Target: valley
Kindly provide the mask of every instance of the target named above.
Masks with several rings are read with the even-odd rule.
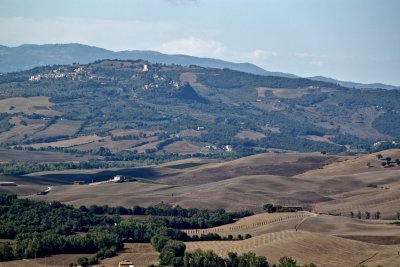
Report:
[[[282,77],[260,76],[224,69],[156,64],[141,60],[101,60],[93,63],[45,67],[0,76],[0,194],[17,195],[18,199],[4,202],[11,206],[25,200],[32,205],[44,205],[51,210],[56,205],[102,221],[97,225],[60,226],[54,234],[43,217],[47,231],[44,236],[53,235],[72,251],[85,253],[64,253],[57,246],[47,251],[38,245],[39,256],[22,250],[16,234],[27,234],[23,242],[33,242],[38,238],[9,223],[0,230],[1,237],[13,237],[0,240],[2,246],[8,242],[22,260],[0,262],[1,266],[55,266],[77,262],[85,257],[91,260],[93,266],[116,265],[124,259],[133,260],[136,266],[166,264],[164,246],[169,246],[162,240],[172,239],[171,246],[186,247],[187,255],[198,253],[197,249],[214,251],[216,257],[229,257],[229,252],[244,253],[255,252],[258,257],[265,257],[270,264],[277,264],[285,256],[293,257],[300,266],[311,263],[328,267],[357,265],[395,267],[399,261],[400,229],[398,225],[400,218],[400,148],[397,118],[399,90],[351,89],[328,83]],[[183,210],[186,216],[149,214],[156,207],[168,213],[171,209]],[[265,212],[265,203],[284,206],[284,211],[273,213]],[[107,231],[114,235],[105,248],[100,237]],[[75,240],[80,236],[96,245],[88,248]],[[146,236],[136,235],[128,229],[146,229]],[[14,210],[0,206],[7,214]],[[43,239],[41,244],[53,239]],[[183,260],[183,254],[175,259]]]
[[[388,157],[395,159],[400,157],[400,149],[392,149],[369,155],[353,156],[323,155],[319,153],[294,153],[260,154],[231,161],[209,160],[195,158],[153,166],[139,167],[128,172],[122,169],[78,171],[55,171],[29,174],[14,180],[22,183],[16,187],[0,187],[1,192],[16,193],[35,200],[60,201],[77,207],[94,205],[116,207],[150,206],[163,202],[174,206],[178,205],[185,208],[227,209],[227,211],[252,210],[258,214],[243,218],[233,223],[206,229],[188,229],[183,231],[190,236],[214,233],[229,241],[197,241],[185,242],[188,252],[196,249],[211,250],[225,258],[228,252],[242,253],[252,251],[267,257],[268,262],[277,263],[282,256],[291,255],[300,265],[312,262],[319,266],[353,266],[360,263],[370,266],[397,266],[399,259],[397,254],[400,241],[400,226],[391,223],[398,221],[400,208],[399,187],[400,166],[384,167],[379,163]],[[156,263],[157,253],[148,249],[135,249],[128,242],[127,247],[117,258],[106,259],[104,263],[116,262],[126,257],[138,260],[136,266],[146,266],[151,257]],[[130,178],[136,178],[134,182],[116,183],[91,183],[80,185],[72,185],[72,179],[84,180],[86,176],[110,178],[118,174],[123,174]],[[265,213],[261,207],[266,203],[275,203],[285,206],[302,207],[305,211],[290,213]],[[51,182],[54,186],[46,195],[34,195],[38,187],[45,188]],[[237,236],[250,236],[243,240],[236,240]],[[379,219],[373,216],[379,211]],[[367,211],[371,214],[371,218],[366,217]],[[144,257],[146,264],[140,264]],[[15,262],[15,266],[22,266]]]

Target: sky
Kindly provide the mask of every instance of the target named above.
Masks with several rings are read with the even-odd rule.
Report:
[[[278,71],[291,73],[304,77],[321,75],[341,80],[367,83],[380,82],[400,86],[400,0],[394,0],[70,0],[66,1],[52,0],[0,0],[0,44],[13,47],[24,44],[79,43],[96,46],[115,51],[126,50],[154,50],[169,54],[186,54],[196,56],[216,58],[236,62],[250,62],[270,71]]]

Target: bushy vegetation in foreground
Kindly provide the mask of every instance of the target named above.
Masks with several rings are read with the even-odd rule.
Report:
[[[122,219],[117,213],[120,208],[116,208],[92,206],[88,208],[82,206],[78,209],[58,202],[47,203],[25,199],[19,199],[13,195],[0,194],[0,239],[10,239],[0,242],[0,261],[38,257],[60,253],[89,253],[94,255],[90,258],[80,258],[78,264],[84,266],[96,264],[102,259],[114,256],[123,248],[125,242],[150,243],[160,254],[160,264],[169,266],[202,267],[211,266],[220,267],[266,267],[271,266],[265,257],[250,252],[239,255],[233,252],[229,253],[227,258],[223,258],[211,251],[204,251],[198,250],[188,253],[184,242],[194,240],[221,240],[220,236],[214,233],[205,236],[192,238],[178,228],[183,226],[179,225],[171,227],[176,219],[185,220],[196,219],[204,223],[192,224],[207,227],[231,222],[235,218],[251,215],[248,211],[229,213],[221,209],[213,210],[185,209],[179,206],[175,207],[162,203],[147,208],[136,206],[131,210],[125,209],[131,213],[149,215],[143,219]],[[317,265],[311,264],[299,266],[291,257],[282,257],[277,265],[271,265],[278,267],[312,267]],[[99,215],[100,211],[105,214],[112,210],[111,216]]]
[[[122,207],[112,208],[105,206],[92,206],[88,208],[82,205],[79,209],[56,202],[49,203],[16,198],[16,196],[0,194],[0,238],[14,241],[0,243],[0,261],[44,256],[59,253],[92,253],[96,255],[87,261],[92,263],[104,258],[116,255],[117,251],[123,249],[123,242],[150,242],[161,255],[162,262],[169,262],[167,254],[174,252],[176,257],[183,257],[180,246],[185,247],[183,242],[192,239],[178,229],[187,226],[196,226],[208,227],[232,222],[236,218],[253,214],[247,211],[234,213],[229,213],[222,209],[214,210],[184,209],[178,206],[174,207],[163,203],[146,208],[139,207],[128,209]],[[117,213],[125,214],[126,210],[132,215],[134,210],[140,210],[149,216],[142,220],[128,219],[122,219]],[[196,240],[220,240],[221,236],[214,234],[194,238]],[[108,214],[114,214],[111,216],[99,215],[95,213]],[[197,220],[196,224],[190,220]]]

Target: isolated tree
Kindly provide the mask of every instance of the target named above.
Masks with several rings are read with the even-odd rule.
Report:
[[[350,213],[351,218],[354,218],[354,212],[352,210]]]
[[[379,159],[382,159],[384,157],[380,154],[378,154],[375,156]]]
[[[362,212],[358,211],[357,216],[358,219],[361,219],[362,217],[361,213]]]
[[[370,219],[370,212],[366,211],[365,213],[366,217],[366,219]]]
[[[380,212],[378,211],[376,212],[375,213],[375,219],[378,219],[379,221],[380,217]]]
[[[384,160],[381,164],[384,168],[387,164]]]

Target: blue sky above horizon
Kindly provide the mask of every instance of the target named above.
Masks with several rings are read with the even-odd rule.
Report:
[[[321,75],[338,79],[367,83],[381,82],[400,86],[400,18],[397,14],[400,10],[400,1],[394,0],[209,0],[73,0],[66,1],[48,0],[0,0],[0,45],[17,46],[22,44],[79,43],[96,46],[116,51],[123,50],[155,50],[170,54],[185,54],[222,59],[237,62],[251,62],[270,71],[279,71],[293,73],[304,77]]]

